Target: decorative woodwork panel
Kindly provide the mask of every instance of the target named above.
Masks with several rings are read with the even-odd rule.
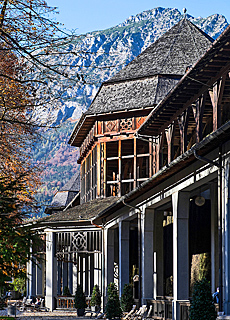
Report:
[[[138,129],[144,122],[146,118],[147,117],[137,117],[136,120],[136,128],[134,129]]]
[[[87,248],[87,243],[86,232],[77,232],[77,233],[73,235],[72,239],[72,243],[74,251],[85,251]]]
[[[127,118],[125,119],[121,119],[120,122],[120,131],[128,131],[133,129],[133,119],[131,118]]]
[[[118,131],[117,124],[117,120],[113,121],[112,120],[110,121],[105,121],[105,132],[107,132]]]
[[[101,231],[86,231],[84,232],[60,232],[56,234],[56,255],[58,260],[75,261],[75,253],[86,253],[101,252],[102,245],[101,244]]]

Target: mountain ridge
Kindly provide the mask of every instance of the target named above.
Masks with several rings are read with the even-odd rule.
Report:
[[[96,94],[101,83],[114,76],[122,67],[126,65],[155,41],[164,33],[184,17],[177,8],[165,8],[159,7],[129,17],[123,22],[113,27],[99,31],[94,31],[81,36],[75,37],[67,49],[71,52],[76,52],[76,54],[70,55],[66,58],[62,58],[62,63],[68,65],[67,70],[74,77],[80,69],[84,73],[85,85],[78,85],[74,86],[66,80],[66,87],[68,88],[56,104],[57,108],[53,110],[47,110],[47,113],[39,113],[35,116],[39,119],[49,117],[54,126],[61,126],[57,129],[50,129],[43,133],[44,138],[33,151],[33,157],[36,163],[43,163],[45,168],[42,175],[43,185],[38,195],[38,201],[43,205],[49,203],[57,190],[63,186],[78,169],[77,162],[78,150],[68,145],[68,139],[76,121],[81,117],[82,112],[86,111]],[[216,39],[229,24],[223,15],[215,14],[206,18],[199,17],[195,18],[186,14],[187,18],[210,36]],[[54,90],[60,90],[58,80]]]

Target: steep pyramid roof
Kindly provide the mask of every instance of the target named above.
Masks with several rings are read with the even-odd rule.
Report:
[[[94,121],[91,116],[121,111],[127,111],[139,109],[152,108],[161,101],[176,84],[185,73],[187,69],[196,63],[211,45],[214,40],[188,20],[184,18],[151,45],[113,77],[109,80],[103,83],[93,101],[76,126],[70,139],[70,143],[79,147],[84,139],[88,131],[91,127]]]
[[[157,74],[166,75],[183,75],[185,72],[187,67],[193,65],[206,51],[214,40],[188,20],[184,18],[151,45],[119,72],[107,82],[121,81],[152,76]]]

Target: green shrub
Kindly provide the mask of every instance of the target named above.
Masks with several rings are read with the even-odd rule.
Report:
[[[99,288],[98,284],[97,286],[96,284],[93,288],[93,290],[91,300],[91,306],[100,306],[101,304],[101,294]]]
[[[72,296],[68,287],[66,285],[64,288],[63,296],[71,297]]]
[[[77,289],[75,293],[75,308],[78,309],[85,309],[87,307],[85,295],[81,286],[79,285],[78,284]]]
[[[107,286],[108,298],[105,310],[107,318],[111,319],[116,318],[120,318],[122,314],[122,311],[120,305],[119,297],[117,291],[116,285],[114,283],[110,283],[108,287]]]
[[[123,290],[121,298],[121,307],[124,312],[129,312],[131,310],[134,303],[133,294],[133,286],[130,284],[125,284]]]
[[[211,293],[211,288],[210,283],[205,279],[201,279],[203,280],[198,281],[194,284],[193,293],[190,309],[190,320],[212,320],[216,319],[217,315],[215,308],[214,302]]]

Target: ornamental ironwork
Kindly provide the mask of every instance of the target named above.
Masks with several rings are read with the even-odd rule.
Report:
[[[56,256],[58,260],[69,260],[71,255],[71,261],[77,253],[97,253],[95,252],[101,253],[102,244],[101,243],[102,239],[101,235],[101,231],[80,231],[76,232],[60,232],[56,233]]]

